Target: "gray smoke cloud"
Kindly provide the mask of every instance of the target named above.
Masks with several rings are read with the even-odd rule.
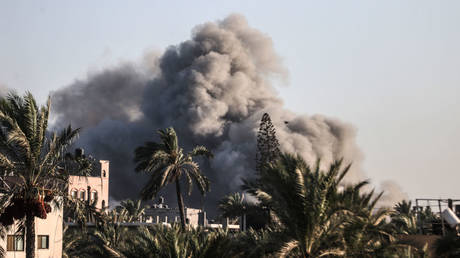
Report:
[[[283,102],[270,82],[275,78],[285,79],[287,74],[278,55],[274,51],[272,40],[266,35],[249,26],[245,18],[238,15],[232,15],[221,21],[206,23],[198,26],[193,30],[191,39],[170,47],[161,55],[149,55],[146,62],[139,64],[125,64],[89,75],[87,79],[78,81],[53,93],[53,109],[56,116],[55,127],[71,124],[84,129],[78,144],[97,157],[111,161],[111,197],[119,200],[129,197],[137,197],[146,177],[134,173],[133,150],[147,140],[158,139],[155,130],[172,126],[177,130],[180,143],[188,150],[195,145],[205,145],[213,151],[215,158],[208,162],[201,163],[205,173],[212,181],[212,193],[206,197],[206,206],[213,210],[218,200],[225,194],[239,190],[241,178],[253,175],[255,166],[256,137],[261,117],[265,111],[269,113],[275,126],[282,150],[302,155],[310,163],[320,157],[325,165],[334,160],[343,157],[346,162],[354,162],[346,181],[350,182],[365,179],[361,167],[362,155],[355,141],[356,130],[349,124],[320,115],[309,116],[296,114],[283,107]],[[188,206],[200,206],[200,199],[196,196],[188,201]],[[175,198],[173,194],[166,191],[170,204],[174,206]]]
[[[409,196],[403,190],[400,186],[393,181],[389,180],[386,180],[381,183],[378,189],[379,190],[384,192],[377,206],[382,207],[390,208],[394,206],[395,204],[404,200],[408,200]]]

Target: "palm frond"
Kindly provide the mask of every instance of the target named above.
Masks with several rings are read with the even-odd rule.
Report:
[[[192,157],[199,156],[205,156],[207,158],[213,158],[213,156],[212,152],[207,149],[206,147],[202,146],[196,146],[188,155]]]

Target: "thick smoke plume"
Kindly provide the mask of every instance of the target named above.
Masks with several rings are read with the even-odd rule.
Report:
[[[319,115],[312,116],[300,115],[285,109],[282,101],[270,83],[271,78],[286,77],[286,72],[274,50],[272,41],[268,36],[248,26],[244,16],[232,15],[221,21],[206,23],[198,26],[193,30],[191,39],[169,48],[161,56],[151,58],[148,65],[126,64],[90,75],[87,79],[76,82],[54,93],[53,98],[53,108],[57,115],[56,126],[71,125],[85,128],[78,144],[100,159],[108,159],[111,163],[111,196],[117,200],[129,197],[137,197],[144,182],[143,175],[135,175],[132,162],[134,149],[147,140],[158,139],[155,130],[171,126],[178,132],[179,140],[186,150],[195,145],[205,145],[213,151],[215,158],[207,163],[203,162],[204,172],[212,180],[211,193],[206,199],[206,206],[212,210],[218,199],[232,191],[238,191],[242,178],[253,174],[255,167],[256,139],[258,126],[263,113],[268,112],[276,128],[282,151],[301,154],[307,161],[313,162],[320,157],[325,164],[342,157],[348,162],[354,162],[346,181],[364,180],[360,164],[362,156],[355,142],[355,129],[349,124]],[[189,200],[188,206],[200,206],[199,199]],[[168,202],[174,206],[175,199],[172,194]]]

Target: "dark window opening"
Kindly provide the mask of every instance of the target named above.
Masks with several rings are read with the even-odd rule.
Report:
[[[24,251],[24,236],[22,235],[8,235],[7,238],[7,251]]]
[[[37,247],[38,245],[38,249],[49,249],[49,236],[47,235],[38,235],[37,238],[38,242]]]

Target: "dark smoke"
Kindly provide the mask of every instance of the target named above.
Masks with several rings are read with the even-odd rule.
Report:
[[[87,79],[78,81],[54,93],[53,98],[53,108],[57,116],[55,127],[69,124],[85,128],[78,143],[98,158],[111,160],[111,196],[117,200],[136,197],[145,181],[143,176],[134,173],[132,160],[135,147],[156,136],[156,129],[173,126],[178,133],[180,143],[188,150],[195,145],[205,145],[214,152],[215,158],[209,163],[202,163],[206,174],[212,181],[212,192],[206,198],[207,207],[213,210],[218,199],[232,191],[238,191],[241,178],[253,174],[255,165],[256,133],[263,113],[268,112],[273,120],[282,150],[300,154],[308,161],[313,162],[320,157],[325,165],[335,159],[343,157],[348,162],[353,161],[352,170],[347,177],[348,181],[362,180],[364,176],[361,169],[362,156],[355,142],[355,129],[349,124],[319,115],[311,116],[296,114],[284,108],[282,101],[270,83],[273,78],[285,78],[286,72],[274,50],[272,41],[268,36],[248,26],[244,16],[232,15],[221,21],[205,23],[196,27],[192,33],[192,38],[176,46],[169,47],[161,57],[151,59],[148,65],[127,64],[90,75]],[[188,206],[200,206],[199,199],[193,198],[188,202]],[[174,207],[175,199],[172,194],[168,201]]]

